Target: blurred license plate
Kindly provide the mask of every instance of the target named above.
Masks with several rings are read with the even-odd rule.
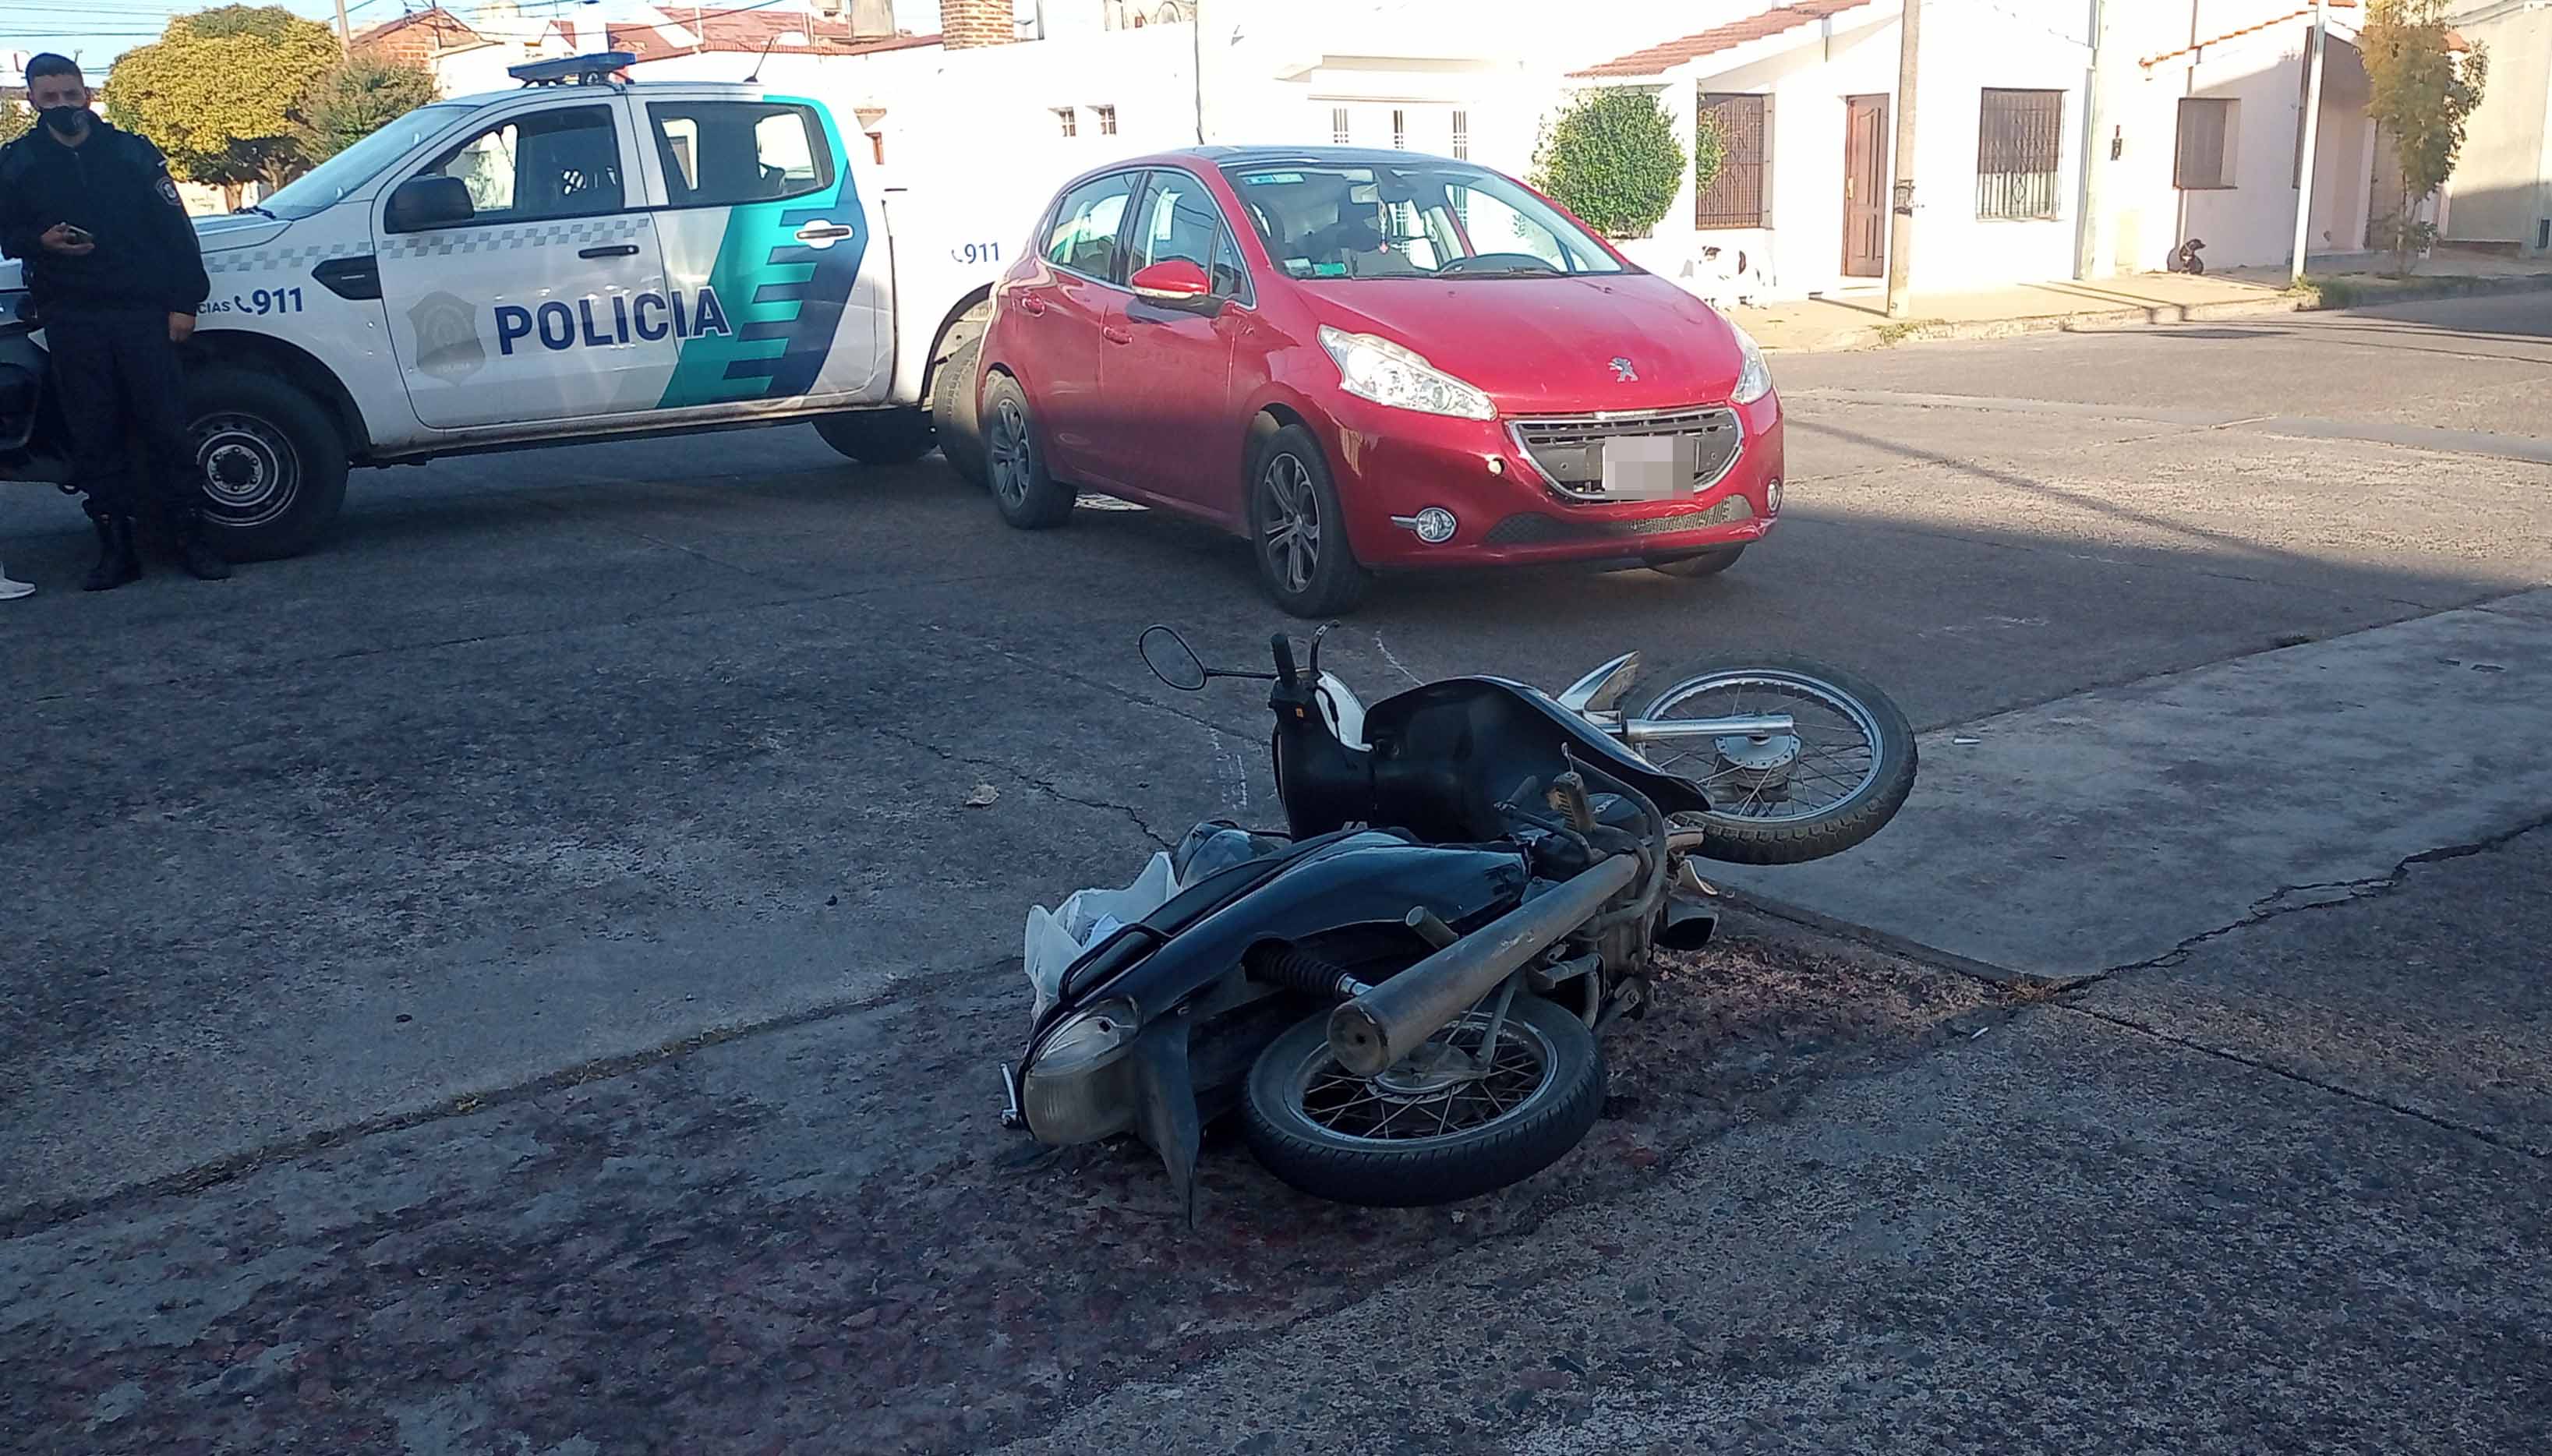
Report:
[[[1698,444],[1691,436],[1621,436],[1603,441],[1602,486],[1607,497],[1625,500],[1665,500],[1690,493],[1698,468]]]

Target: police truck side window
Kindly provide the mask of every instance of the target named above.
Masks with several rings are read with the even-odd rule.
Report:
[[[469,190],[474,209],[471,225],[489,225],[589,216],[625,210],[625,197],[617,140],[607,107],[561,108],[510,118],[457,146],[419,174],[458,177]]]
[[[1045,244],[1044,254],[1051,263],[1100,279],[1110,279],[1116,260],[1117,242],[1137,174],[1118,173],[1093,180],[1067,194],[1059,206]]]
[[[647,109],[670,205],[677,208],[724,206],[804,196],[832,186],[835,165],[817,118],[810,107],[778,103],[676,101],[650,103]]]

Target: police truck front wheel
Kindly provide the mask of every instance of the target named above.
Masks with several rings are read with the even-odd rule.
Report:
[[[337,424],[316,400],[280,377],[230,367],[213,367],[190,373],[187,385],[195,463],[204,495],[204,514],[208,537],[224,557],[238,562],[291,557],[309,549],[329,527],[342,507],[349,466],[346,446]]]
[[[917,409],[879,409],[820,416],[813,423],[823,442],[845,457],[864,465],[881,466],[908,464],[928,452],[933,442],[931,416],[925,411]]]

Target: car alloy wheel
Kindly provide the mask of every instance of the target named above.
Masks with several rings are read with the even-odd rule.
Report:
[[[1267,511],[1261,527],[1260,548],[1272,573],[1290,594],[1308,591],[1320,565],[1322,522],[1319,495],[1302,461],[1288,450],[1272,454],[1262,468],[1262,485],[1266,491]]]
[[[1015,399],[1004,397],[997,401],[993,420],[986,436],[986,452],[992,487],[1003,501],[1015,509],[1022,507],[1032,486],[1026,421]]]

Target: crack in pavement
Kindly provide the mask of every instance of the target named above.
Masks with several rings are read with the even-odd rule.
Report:
[[[2496,1131],[2351,1088],[2319,1079],[2277,1064],[2162,1030],[2128,1016],[2072,1002],[2050,1002],[2052,1009],[2074,1013],[2174,1046],[2270,1075],[2353,1102],[2409,1117],[2442,1130],[2469,1136],[2499,1149],[2542,1161],[2552,1161],[2552,1152],[2521,1141],[2512,1141]],[[2099,979],[2089,977],[2081,985]]]
[[[360,1139],[468,1115],[567,1088],[615,1078],[708,1048],[871,1011],[892,1003],[917,981],[925,988],[918,1001],[937,999],[947,988],[1013,966],[1018,957],[1007,955],[924,978],[893,972],[873,990],[762,1018],[706,1028],[639,1050],[586,1060],[531,1079],[434,1099],[431,1103],[311,1130],[151,1179],[139,1180],[78,1198],[26,1203],[0,1210],[0,1241],[23,1237],[123,1203],[152,1197],[192,1194],[235,1181],[271,1165]]]
[[[2229,923],[2184,938],[2168,951],[2140,961],[2109,967],[2069,983],[2068,990],[2090,985],[2130,972],[2179,965],[2196,948],[2275,919],[2348,903],[2402,888],[2414,867],[2451,861],[2492,852],[2522,836],[2552,825],[2552,813],[2545,813],[2483,839],[2422,851],[2404,858],[2387,874],[2348,881],[2323,882],[2284,886],[2255,901],[2244,915]]]
[[[1136,807],[1112,801],[1093,799],[1070,793],[1055,784],[1010,765],[961,754],[904,731],[871,724],[869,730],[910,748],[931,754],[944,762],[960,764],[983,771],[1005,775],[1060,801],[1092,809],[1121,813],[1149,840],[1163,851],[1175,849],[1175,842],[1154,830]]]

